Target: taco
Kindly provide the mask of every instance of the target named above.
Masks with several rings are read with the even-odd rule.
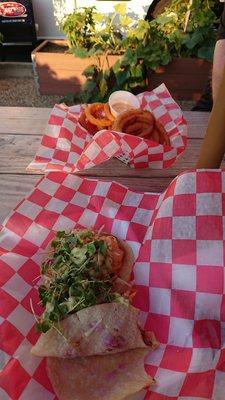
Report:
[[[56,394],[60,400],[112,400],[120,400],[150,385],[154,381],[144,370],[144,358],[149,351],[154,349],[159,345],[151,332],[142,332],[138,324],[139,311],[130,304],[135,293],[130,279],[134,260],[132,251],[128,245],[114,236],[85,229],[68,232],[58,232],[49,247],[41,268],[43,283],[39,288],[40,299],[45,310],[38,322],[38,328],[42,333],[32,350],[33,355],[47,357],[47,372]]]

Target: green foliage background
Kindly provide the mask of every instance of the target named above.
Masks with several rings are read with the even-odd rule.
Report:
[[[81,94],[77,97],[72,96],[62,99],[68,103],[84,102],[107,101],[108,97],[112,91],[122,89],[134,92],[146,87],[147,69],[157,70],[158,67],[166,65],[175,57],[196,57],[211,61],[213,54],[216,38],[215,24],[217,20],[213,10],[214,0],[172,0],[171,5],[164,10],[158,17],[150,22],[142,19],[136,20],[128,15],[125,3],[117,4],[114,8],[114,13],[108,15],[97,13],[95,7],[83,8],[65,17],[62,22],[61,27],[68,39],[70,50],[75,56],[82,58],[91,57],[95,58],[94,64],[83,71],[87,79]],[[109,54],[121,55],[120,61],[117,61],[113,67],[109,68],[108,58]]]

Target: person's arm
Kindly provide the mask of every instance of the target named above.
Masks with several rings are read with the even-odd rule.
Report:
[[[217,42],[215,47],[213,64],[212,81],[212,87],[213,101],[215,101],[221,81],[225,64],[225,5],[224,7],[223,14],[222,14],[218,31],[217,38]]]
[[[215,47],[213,64],[212,81],[212,87],[213,101],[215,101],[218,91],[222,78],[223,74],[223,70],[225,65],[225,39],[220,39],[222,40],[218,40]]]

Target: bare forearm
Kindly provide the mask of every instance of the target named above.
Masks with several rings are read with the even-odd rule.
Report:
[[[223,39],[217,41],[215,48],[213,64],[212,83],[212,87],[213,101],[215,101],[218,91],[222,79],[225,62],[225,39]]]

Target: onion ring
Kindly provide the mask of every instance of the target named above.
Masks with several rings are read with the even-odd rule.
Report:
[[[139,136],[146,139],[150,139],[151,138],[152,130],[153,127],[151,126],[143,126],[141,134]]]
[[[126,125],[130,125],[131,123],[138,122],[145,122],[153,126],[155,121],[155,119],[153,115],[148,111],[142,110],[129,110],[119,115],[116,120],[115,123],[116,126],[120,131],[125,129]]]
[[[125,132],[125,133],[130,134],[137,135],[137,132],[142,129],[143,125],[141,122],[137,121],[132,124],[127,126]]]
[[[150,139],[152,132],[154,128],[155,120],[154,115],[150,112],[146,110],[142,110],[138,109],[139,110],[130,110],[120,114],[113,123],[112,128],[114,130],[125,133]]]
[[[84,111],[87,118],[91,123],[95,125],[101,127],[99,128],[104,128],[109,127],[112,123],[112,121],[107,118],[106,117],[105,112],[105,108],[103,103],[94,103],[86,107]]]
[[[88,131],[89,133],[93,135],[94,134],[99,130],[98,127],[91,123],[86,117],[84,110],[83,110],[79,117],[78,121],[82,127]]]
[[[128,126],[125,133],[137,136],[144,138],[150,138],[153,127],[153,126],[146,123],[142,123],[141,121],[139,122],[137,122],[132,125]]]

